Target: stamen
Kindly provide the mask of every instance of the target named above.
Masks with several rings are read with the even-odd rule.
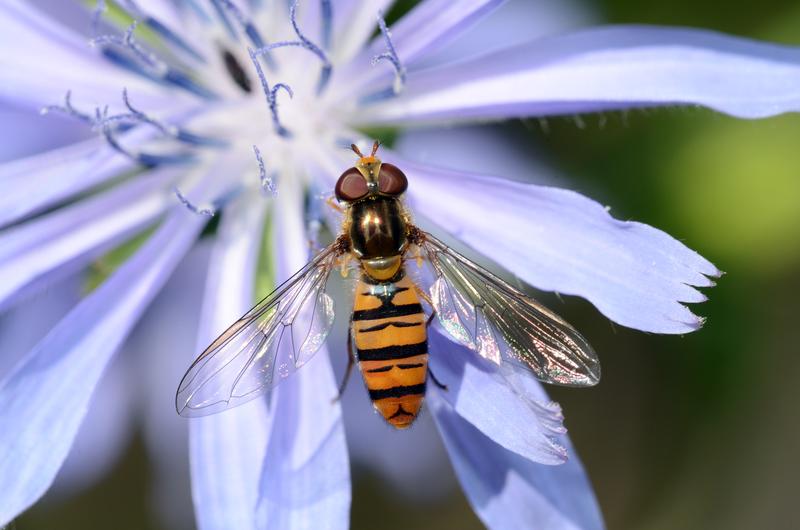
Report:
[[[123,38],[117,35],[101,35],[91,39],[90,44],[94,46],[103,46],[104,52],[108,58],[137,73],[167,82],[207,99],[216,99],[216,94],[195,82],[187,75],[170,66],[138,44],[133,35],[138,24],[135,20],[129,27]],[[138,63],[113,52],[107,47],[112,45],[121,47],[132,52]]]
[[[117,35],[102,35],[94,37],[89,43],[94,46],[99,45],[108,45],[112,44],[127,48],[133,52],[135,56],[147,66],[162,76],[166,74],[168,66],[151,53],[146,50],[134,39],[133,35],[139,23],[135,19],[126,31],[125,36],[121,37]]]
[[[330,49],[332,36],[332,24],[333,10],[331,0],[321,0],[320,7],[321,13],[322,35],[322,44],[325,49]]]
[[[209,217],[213,217],[216,213],[216,210],[213,208],[199,208],[195,205],[181,192],[177,186],[173,187],[173,191],[179,201],[190,211],[195,214]]]
[[[274,173],[268,176],[266,170],[264,162],[260,151],[256,145],[252,145],[259,167],[260,184],[263,191],[273,196],[277,196],[277,187],[275,181],[275,175]]]
[[[200,62],[206,63],[204,56],[178,35],[167,27],[157,19],[147,14],[136,4],[134,0],[119,0],[124,5],[122,6],[132,17],[140,20],[167,41],[173,44]]]
[[[233,41],[237,41],[238,37],[234,29],[232,24],[228,18],[226,11],[222,6],[217,0],[211,0],[211,3],[216,13],[218,18],[222,23],[226,30],[229,36]]]
[[[142,122],[150,124],[159,130],[165,135],[175,137],[177,133],[175,126],[168,126],[140,111],[131,104],[128,93],[127,88],[123,88],[122,97],[125,106],[131,111],[132,117]]]
[[[203,22],[207,23],[211,23],[211,18],[202,6],[198,4],[196,0],[183,0],[184,3],[188,5]]]
[[[196,145],[220,147],[224,147],[229,144],[222,140],[216,138],[195,134],[173,125],[167,125],[156,119],[137,109],[131,104],[128,93],[127,88],[123,88],[122,98],[125,105],[130,111],[131,115],[119,115],[115,117],[124,119],[129,118],[135,121],[151,125],[167,136],[181,142]]]
[[[40,109],[40,114],[45,115],[53,111],[60,112],[73,117],[88,124],[93,124],[94,120],[93,117],[74,108],[71,102],[71,89],[66,92],[63,106],[55,105],[49,105]]]
[[[92,13],[91,20],[92,35],[97,35],[99,32],[99,25],[104,13],[107,12],[107,6],[105,0],[97,0],[95,8]]]
[[[290,11],[290,17],[293,28],[298,38],[298,41],[285,41],[277,42],[258,49],[259,53],[264,53],[271,50],[284,47],[301,47],[308,50],[318,57],[322,63],[323,63],[317,88],[317,94],[322,93],[327,85],[331,75],[332,68],[332,64],[323,50],[304,35],[300,29],[297,20],[297,9],[299,0],[295,0],[292,5]]]
[[[95,117],[93,121],[93,128],[101,132],[109,145],[118,152],[129,158],[135,162],[147,167],[153,167],[164,164],[175,164],[186,163],[194,160],[194,156],[190,153],[165,154],[165,155],[131,151],[122,146],[116,137],[116,132],[112,127],[129,118],[129,115],[118,115],[108,116],[108,105],[101,111],[99,107],[95,109]]]
[[[226,11],[230,12],[240,25],[251,42],[257,48],[261,48],[265,46],[265,42],[251,20],[243,13],[239,7],[229,0],[211,0],[218,12],[222,12]],[[273,66],[270,62],[271,58],[266,58],[268,66]]]
[[[262,49],[256,50],[248,47],[248,52],[255,67],[270,110],[274,128],[276,133],[284,137],[290,136],[290,132],[280,123],[277,110],[277,101],[276,97],[279,89],[285,90],[292,99],[294,93],[289,86],[283,83],[277,83],[274,87],[270,88],[260,63],[259,57],[262,53]]]
[[[135,162],[149,168],[155,167],[161,165],[184,164],[194,161],[195,157],[190,153],[165,154],[165,155],[131,151],[122,146],[117,139],[114,132],[108,124],[102,126],[102,132],[108,144],[119,153],[129,158]]]
[[[406,83],[406,78],[407,72],[397,53],[392,40],[391,34],[381,13],[379,12],[377,18],[380,30],[383,36],[388,51],[373,57],[372,62],[373,66],[382,61],[389,61],[395,71],[395,81],[393,87],[394,95],[399,94],[403,89]]]

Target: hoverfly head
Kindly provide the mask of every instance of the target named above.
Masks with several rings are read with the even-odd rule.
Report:
[[[360,157],[354,167],[344,173],[337,184],[337,198],[343,199],[339,197],[340,183],[344,184],[342,180],[346,175],[351,174],[354,168],[363,178],[363,184],[352,179],[352,184],[358,193],[364,191],[362,185],[366,184],[366,192],[357,198],[360,198],[367,194],[372,195],[386,195],[394,197],[401,195],[408,188],[407,178],[401,170],[392,164],[382,162],[375,154],[380,146],[380,142],[376,140],[369,155],[365,156],[355,144],[351,144],[351,149]]]

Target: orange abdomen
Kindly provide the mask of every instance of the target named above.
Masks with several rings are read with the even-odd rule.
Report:
[[[390,424],[397,428],[405,428],[411,425],[419,413],[424,398],[427,375],[428,352],[427,348],[426,319],[418,296],[410,279],[405,276],[395,282],[377,282],[363,275],[356,288],[352,330],[360,369],[374,406]]]

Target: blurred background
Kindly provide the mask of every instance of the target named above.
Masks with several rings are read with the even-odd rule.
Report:
[[[519,121],[489,127],[498,148],[547,171],[550,183],[575,189],[611,207],[616,218],[637,220],[665,230],[711,260],[726,273],[695,311],[709,319],[701,331],[685,336],[651,335],[614,326],[583,299],[541,297],[587,336],[601,356],[605,379],[590,390],[547,389],[563,407],[571,438],[588,472],[610,530],[800,528],[796,498],[800,468],[797,375],[800,371],[798,340],[800,304],[800,115],[743,122],[702,109],[681,108]],[[170,343],[193,340],[192,318],[176,307],[165,307],[160,298],[128,344],[116,363],[92,412],[103,442],[83,435],[52,492],[11,527],[21,530],[83,528],[192,529],[184,426],[177,417],[150,414],[153,403],[133,403],[127,388],[145,379],[162,382],[169,396],[185,363],[169,361]],[[482,528],[460,491],[428,417],[398,445],[425,449],[417,466],[398,468],[374,450],[374,436],[386,437],[386,429],[375,418],[357,379],[352,382],[344,404],[353,462],[352,528],[421,529]],[[598,23],[642,23],[703,27],[754,38],[800,45],[800,4],[790,0],[732,1],[724,3],[675,0],[654,3],[631,0],[533,1],[516,2],[536,20],[515,17],[535,34],[550,34]],[[204,248],[201,244],[167,288],[181,291],[187,308],[198,301]],[[187,319],[185,337],[170,337],[161,319]],[[129,360],[133,355],[147,355],[164,370],[145,372]],[[426,132],[394,140],[401,150],[423,145]],[[160,452],[148,448],[147,439],[166,434]],[[27,311],[54,305],[45,292]],[[161,332],[162,340],[155,345],[136,338]],[[9,329],[17,315],[2,315],[0,328]],[[398,16],[414,2],[400,2],[390,16]],[[450,131],[468,137],[473,131]]]

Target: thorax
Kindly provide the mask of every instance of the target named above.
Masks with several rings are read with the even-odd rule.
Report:
[[[348,224],[352,251],[364,266],[365,272],[377,280],[387,280],[397,272],[401,262],[401,255],[405,248],[407,240],[407,225],[402,204],[396,198],[384,197],[376,197],[357,202],[348,209]]]

